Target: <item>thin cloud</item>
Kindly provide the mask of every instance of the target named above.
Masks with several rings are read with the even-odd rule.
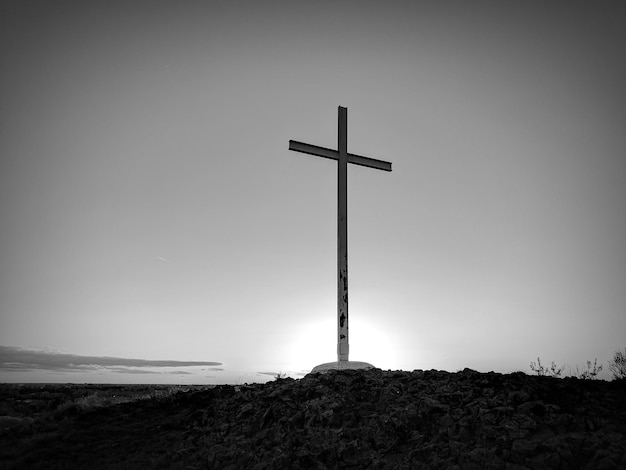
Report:
[[[103,368],[111,369],[128,368],[165,367],[215,366],[220,366],[224,363],[209,361],[186,361],[150,360],[123,358],[104,356],[86,356],[40,351],[28,350],[17,347],[0,346],[0,370],[15,371],[39,370],[70,371],[82,371]],[[150,373],[140,369],[144,373]],[[139,372],[135,369],[134,373]]]
[[[131,368],[114,367],[116,368],[107,368],[108,371],[116,373],[129,374],[161,374],[161,372],[143,369]]]
[[[309,370],[300,370],[302,371],[295,372],[289,371],[281,372],[259,371],[258,370],[257,374],[262,375],[266,375],[274,377],[291,376],[293,375],[302,377],[307,375],[311,371]]]
[[[274,377],[278,376],[280,374],[276,372],[260,371],[256,373],[260,375],[268,375]]]

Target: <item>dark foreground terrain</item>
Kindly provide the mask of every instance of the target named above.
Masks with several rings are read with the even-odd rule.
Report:
[[[114,386],[53,386],[1,385],[0,393],[0,468],[56,469],[63,468],[146,468],[215,469],[358,468],[567,469],[571,468],[604,469],[626,468],[626,381],[603,382],[571,378],[559,379],[516,374],[479,373],[468,369],[454,374],[440,371],[386,372],[377,369],[370,371],[344,371],[309,375],[301,380],[285,379],[262,384],[179,390]]]

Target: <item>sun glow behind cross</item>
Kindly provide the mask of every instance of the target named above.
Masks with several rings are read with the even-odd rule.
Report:
[[[335,315],[333,314],[322,320],[304,323],[293,336],[294,339],[289,348],[289,357],[293,359],[287,365],[289,371],[308,371],[317,365],[337,360],[337,342],[336,338],[337,328]],[[367,316],[359,315],[350,319],[349,341],[350,345],[350,360],[368,362],[381,369],[395,369],[399,368],[396,350],[389,334],[378,322],[372,320]]]

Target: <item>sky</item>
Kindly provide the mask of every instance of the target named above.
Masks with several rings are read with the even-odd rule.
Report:
[[[530,361],[584,368],[587,360],[605,364],[626,342],[626,87],[626,10],[621,2],[348,1],[290,2],[3,0],[0,11],[0,382],[214,383],[264,382],[280,372],[298,378],[318,364],[336,360],[336,162],[287,150],[290,139],[336,149],[338,106],[348,107],[348,152],[392,162],[392,173],[351,165],[348,170],[350,359],[393,370],[427,369],[529,372]]]

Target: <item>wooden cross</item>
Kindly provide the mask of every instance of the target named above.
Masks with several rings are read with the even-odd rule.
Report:
[[[347,108],[339,106],[338,111],[338,150],[334,150],[316,146],[292,140],[289,141],[289,150],[295,151],[338,161],[338,241],[337,262],[338,266],[337,285],[337,320],[338,324],[337,341],[337,347],[338,361],[348,361],[349,353],[348,328],[348,260],[347,255],[348,251],[347,224],[347,164],[350,163],[391,172],[391,163],[348,153],[347,148]]]

